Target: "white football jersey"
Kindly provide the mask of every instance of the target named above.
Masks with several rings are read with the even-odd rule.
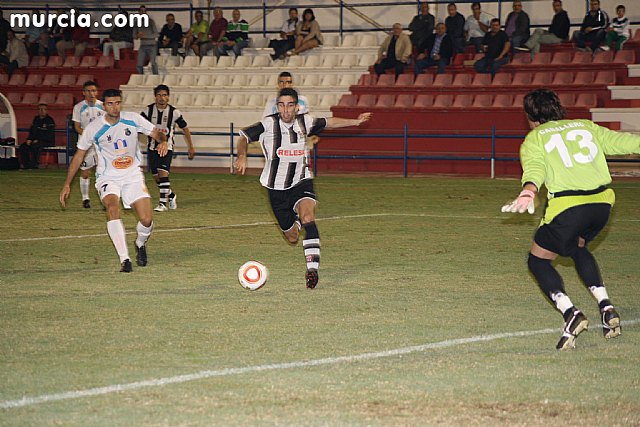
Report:
[[[106,122],[104,115],[95,120],[85,129],[78,142],[78,149],[88,150],[95,145],[98,159],[96,171],[96,179],[107,177],[115,179],[123,178],[139,172],[142,164],[142,157],[138,142],[138,132],[149,136],[154,129],[154,125],[137,113],[131,112],[121,112],[119,121],[114,126]]]
[[[85,99],[75,105],[73,109],[72,119],[74,122],[78,122],[83,130],[86,129],[89,124],[99,117],[104,116],[105,112],[102,101],[97,100],[95,104],[93,105],[88,104]]]

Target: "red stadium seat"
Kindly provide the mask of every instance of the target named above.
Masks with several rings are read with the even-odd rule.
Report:
[[[58,85],[63,86],[75,86],[76,80],[76,75],[70,74],[65,74],[63,75],[62,75],[58,84]]]
[[[598,63],[600,64],[605,63],[609,63],[613,61],[614,53],[613,51],[599,51],[597,52],[596,52],[593,58],[593,63]]]
[[[462,74],[456,74],[454,79],[453,80],[452,85],[454,86],[463,87],[470,86],[472,81],[472,75],[470,74],[460,73]]]
[[[472,81],[471,86],[487,86],[491,85],[491,75],[487,73],[479,73],[474,76]]]
[[[597,98],[595,94],[591,93],[582,93],[580,94],[579,94],[577,99],[575,103],[575,107],[588,108],[593,108],[597,107]]]
[[[452,105],[452,107],[461,108],[469,108],[472,104],[473,99],[471,94],[459,94],[457,95],[456,95]]]
[[[363,74],[365,75],[361,75],[358,84],[360,86],[369,86],[375,84],[375,76],[371,74]]]
[[[416,98],[415,100],[414,107],[421,108],[428,107],[432,107],[433,105],[433,95],[429,94],[419,94]]]
[[[431,86],[433,83],[433,75],[429,74],[419,74],[416,78],[414,82],[414,86]]]
[[[498,107],[499,108],[510,107],[513,105],[513,99],[512,95],[506,94],[499,94],[495,96],[492,106],[495,107],[493,108]]]
[[[7,84],[10,86],[22,86],[25,84],[26,78],[25,74],[21,73],[14,73],[9,79]]]
[[[523,108],[524,99],[525,95],[521,93],[514,95],[514,97],[512,106],[518,108]]]
[[[376,81],[376,86],[381,86],[385,87],[392,86],[395,84],[395,75],[391,74],[383,74],[378,77],[377,83]]]
[[[452,75],[448,74],[437,74],[433,82],[433,86],[448,86],[452,84]]]
[[[66,68],[76,68],[78,67],[80,63],[80,59],[78,57],[74,56],[67,56],[62,66]]]
[[[551,56],[552,58],[551,52],[538,52],[533,58],[531,62],[532,65],[540,65],[549,64],[551,61]]]
[[[98,61],[96,65],[97,68],[113,68],[114,66],[114,58],[111,56],[101,56]]]
[[[613,61],[615,63],[627,64],[631,64],[635,63],[635,52],[632,50],[621,50],[617,52],[616,51]]]
[[[590,52],[586,52],[576,51],[572,59],[572,63],[575,64],[587,64],[592,62],[593,60],[593,56]]]
[[[38,86],[42,85],[43,77],[41,74],[30,74],[27,78],[24,84],[24,86]]]
[[[95,56],[91,55],[89,56],[84,56],[81,61],[79,65],[80,69],[81,68],[95,67],[97,64],[97,59]]]
[[[581,84],[579,85],[584,85],[593,83],[594,77],[594,73],[590,71],[580,71],[576,73],[576,75],[573,84],[576,85]]]
[[[29,68],[42,68],[46,66],[47,60],[46,56],[33,56],[29,64]]]
[[[394,104],[395,100],[395,96],[391,94],[381,94],[378,98],[376,102],[375,107],[380,108],[392,108]]]
[[[50,105],[54,104],[56,99],[56,94],[54,93],[44,92],[46,93],[41,93],[39,98],[38,103],[42,103]]]
[[[5,85],[7,84],[9,79],[7,74],[0,74],[0,85]]]
[[[376,95],[372,94],[364,94],[360,96],[359,95],[356,105],[356,107],[371,107],[375,105],[376,97]]]
[[[338,106],[343,107],[353,107],[355,106],[357,101],[357,97],[356,95],[348,94],[344,94],[340,99]]]
[[[568,64],[571,63],[572,55],[572,53],[568,51],[557,51],[559,52],[555,52],[552,58],[551,64],[556,65]]]
[[[532,80],[532,74],[529,72],[516,72],[513,78],[512,85],[515,86],[530,85]]]
[[[94,81],[94,76],[91,74],[81,74],[77,76],[77,79],[75,85],[78,86],[82,86],[85,82],[90,81]]]
[[[531,83],[532,85],[541,86],[546,86],[550,84],[552,80],[552,77],[551,72],[541,71],[540,72],[536,72],[533,78]]]
[[[575,95],[574,93],[560,92],[558,96],[561,103],[563,107],[573,107],[575,104]]]
[[[491,107],[493,101],[492,96],[493,95],[487,94],[479,94],[474,97],[474,99],[472,105],[472,107],[477,108],[484,108]]]
[[[396,86],[411,86],[413,83],[414,76],[411,74],[406,73],[404,74],[400,74],[397,79],[395,83]]]
[[[411,108],[414,104],[414,96],[411,94],[401,94],[397,96],[397,98],[394,107],[399,108]]]
[[[58,94],[54,102],[54,105],[65,106],[69,106],[69,107],[73,105],[73,95],[67,92],[63,92]]]
[[[46,74],[44,78],[42,84],[43,87],[56,86],[58,85],[60,77],[58,74]]]
[[[593,83],[595,84],[604,85],[611,85],[616,83],[616,76],[614,71],[599,71]]]
[[[47,62],[46,67],[48,68],[52,68],[61,67],[62,65],[62,58],[58,56],[50,56]]]
[[[445,94],[439,94],[441,95],[437,95],[434,101],[433,106],[434,107],[442,108],[446,108],[452,106],[453,102],[453,95]]]
[[[10,103],[14,105],[22,103],[21,102],[22,98],[22,94],[17,92],[11,92],[6,95],[6,96]]]
[[[39,102],[39,95],[36,93],[25,93],[20,102],[21,104],[30,105],[37,105]]]
[[[511,84],[511,78],[512,80],[511,74],[507,73],[499,73],[495,75],[491,84],[493,86],[507,86]],[[489,75],[491,74],[486,74]]]
[[[510,63],[510,64],[515,66],[532,64],[531,63],[532,61],[530,53],[516,53],[513,57]]]
[[[556,73],[553,75],[553,79],[551,83],[551,85],[562,86],[567,86],[572,84],[574,80],[574,76],[572,72],[565,71],[561,71],[561,72]]]

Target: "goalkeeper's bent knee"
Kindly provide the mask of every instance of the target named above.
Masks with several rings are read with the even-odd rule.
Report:
[[[529,253],[527,262],[529,270],[537,281],[540,288],[545,295],[551,300],[551,296],[555,293],[560,292],[564,293],[564,287],[562,278],[557,271],[552,265],[551,260],[547,259],[543,259]]]

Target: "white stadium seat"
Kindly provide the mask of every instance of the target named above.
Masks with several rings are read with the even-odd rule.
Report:
[[[142,99],[140,103],[140,104],[145,106],[155,102],[155,98],[153,93],[146,93]]]
[[[356,55],[346,55],[342,57],[342,60],[340,64],[341,67],[352,67],[357,66],[358,60],[358,56]]]
[[[278,75],[274,73],[275,74],[268,75],[270,76],[266,79],[265,84],[266,87],[277,87],[277,83]]]
[[[199,65],[199,57],[197,56],[186,56],[182,64],[182,67],[188,67],[192,68],[200,66]]]
[[[145,75],[144,84],[144,86],[149,87],[154,87],[162,83],[163,76],[161,75],[155,75],[151,74],[153,75]]]
[[[325,55],[322,62],[322,67],[325,68],[334,68],[338,66],[341,59],[339,55]],[[346,55],[349,56],[354,56],[352,55]]]
[[[186,87],[195,86],[195,77],[197,77],[193,74],[185,74],[180,77],[179,84],[180,87]]]
[[[248,86],[253,87],[263,87],[265,84],[265,76],[261,74],[255,74],[253,75],[252,75],[248,84]]]
[[[339,34],[323,34],[323,46],[331,47],[335,47],[339,45]]]
[[[317,104],[318,99],[318,95],[314,93],[305,95],[307,98],[309,105],[310,108]]]
[[[228,102],[228,95],[226,94],[221,94],[219,93],[214,95],[210,103],[210,105],[223,107],[227,106]]]
[[[376,55],[362,55],[358,64],[360,66],[365,66],[367,67],[373,65],[376,60]]]
[[[144,78],[145,76],[141,74],[131,74],[129,80],[127,84],[129,86],[143,86],[144,82]]]
[[[247,84],[247,75],[243,74],[237,74],[233,76],[230,86],[236,87],[240,87],[248,85]]]
[[[210,95],[206,93],[201,93],[197,95],[193,104],[195,106],[209,106],[210,104]]]
[[[176,105],[179,107],[184,107],[191,106],[193,103],[193,96],[194,95],[190,94],[180,93],[177,98]]]
[[[322,80],[320,85],[325,87],[332,86],[337,86],[338,81],[337,83],[338,75],[336,74],[326,74],[322,79]]]
[[[340,79],[339,86],[344,87],[348,87],[357,83],[357,75],[351,74],[343,74]]]
[[[199,67],[202,68],[209,68],[216,67],[217,62],[217,58],[214,56],[204,56],[200,62]]]
[[[230,100],[229,98],[228,106],[233,107],[244,107],[246,106],[245,101],[245,95],[243,94],[236,94],[238,93],[231,95]]]
[[[125,91],[123,95],[124,95],[123,104],[128,107],[135,106],[133,105],[138,105],[140,102],[140,94],[136,92],[127,92]]]
[[[308,74],[304,76],[304,80],[302,86],[305,87],[312,87],[319,86],[320,75],[318,74]]]
[[[377,36],[374,34],[362,34],[358,36],[358,46],[361,47],[377,47],[379,46],[377,42]]]
[[[268,47],[270,40],[269,38],[261,37],[257,37],[255,38],[251,38],[250,43],[250,47],[255,48],[264,48]]]
[[[258,55],[253,58],[252,65],[250,65],[254,68],[265,67],[269,67],[271,64],[271,58],[265,55]]]
[[[177,86],[178,84],[178,80],[180,76],[177,74],[168,74],[164,76],[163,83],[171,88],[173,86]]]
[[[220,74],[222,75],[216,75],[212,77],[212,83],[211,85],[217,87],[215,88],[220,88],[224,87],[229,86],[229,76],[225,74]],[[215,77],[215,81],[214,82],[213,77]]]
[[[353,34],[348,34],[344,36],[341,44],[342,47],[357,47],[357,39],[355,35]]]
[[[324,94],[319,104],[317,105],[321,106],[326,107],[334,106],[336,103],[336,95],[334,94]]]
[[[201,74],[200,76],[199,74],[197,81],[196,86],[202,88],[210,86],[214,86],[212,84],[212,79],[214,76],[210,74]]]
[[[180,65],[181,59],[181,57],[177,56],[168,56],[164,58],[167,58],[165,64],[164,63],[165,68],[174,68]]]
[[[305,58],[298,55],[289,57],[288,58],[286,63],[286,67],[291,68],[302,67],[304,63]]]
[[[252,58],[248,56],[240,56],[236,58],[233,66],[236,68],[247,68],[251,67],[251,64]]]
[[[220,68],[225,68],[232,67],[234,58],[230,56],[220,56],[220,57],[217,62],[217,67]]]
[[[261,94],[252,94],[253,95],[250,95],[246,106],[259,107],[263,108],[265,105],[264,96]]]

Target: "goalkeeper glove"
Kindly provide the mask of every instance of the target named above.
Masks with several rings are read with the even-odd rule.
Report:
[[[510,203],[504,205],[501,209],[502,212],[521,213],[528,211],[529,214],[533,214],[535,210],[534,204],[535,194],[533,191],[524,189],[515,200]]]

